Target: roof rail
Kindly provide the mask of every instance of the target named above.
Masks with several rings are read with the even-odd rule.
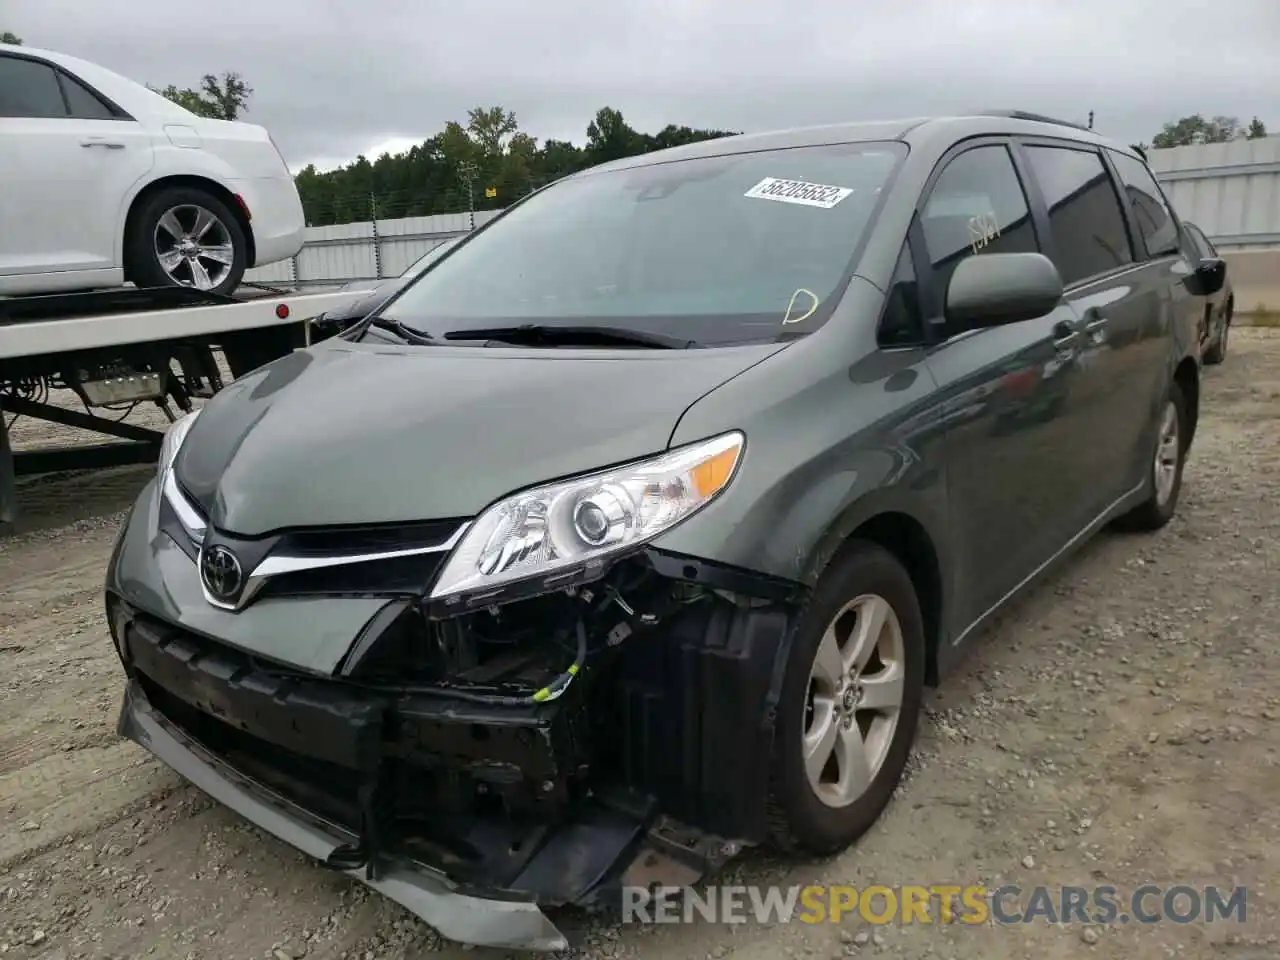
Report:
[[[1001,109],[976,111],[976,115],[981,116],[1001,117],[1005,118],[1032,121],[1070,127],[1081,130],[1092,132],[1089,127],[1082,124],[1028,111]]]

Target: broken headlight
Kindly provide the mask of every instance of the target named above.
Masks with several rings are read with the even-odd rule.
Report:
[[[528,578],[577,570],[655,538],[710,503],[732,481],[746,441],[741,433],[733,432],[620,467],[522,491],[497,502],[481,514],[449,556],[432,590],[432,598],[497,587]]]

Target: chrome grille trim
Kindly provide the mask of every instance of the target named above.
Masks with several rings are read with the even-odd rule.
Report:
[[[437,545],[355,554],[339,554],[324,556],[298,556],[285,554],[268,556],[249,573],[237,602],[227,603],[214,598],[201,581],[201,587],[205,600],[213,606],[230,611],[238,611],[244,608],[261,589],[274,577],[285,574],[375,561],[450,552],[470,528],[470,522],[465,522],[445,541]]]
[[[282,575],[363,563],[451,552],[472,524],[468,521],[460,524],[445,541],[432,545],[367,552],[303,555],[282,553],[267,556],[247,573],[245,585],[235,603],[227,603],[212,596],[201,581],[201,589],[205,600],[214,607],[233,612],[243,609],[271,579]],[[174,473],[170,470],[163,481],[162,494],[174,510],[180,522],[197,548],[203,544],[208,523],[178,485]]]

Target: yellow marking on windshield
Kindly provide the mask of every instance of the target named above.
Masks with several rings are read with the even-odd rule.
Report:
[[[820,302],[819,298],[810,290],[803,288],[798,288],[791,296],[784,314],[783,324],[792,324],[802,322],[814,314]],[[807,311],[798,317],[791,319],[791,313],[800,295],[806,295],[811,298],[812,303]]]

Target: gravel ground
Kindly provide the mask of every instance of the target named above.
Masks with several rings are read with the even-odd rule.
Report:
[[[931,696],[911,777],[880,823],[852,851],[824,863],[794,863],[752,855],[734,868],[732,881],[753,883],[1112,885],[1129,892],[1144,883],[1248,886],[1246,922],[1093,926],[1051,924],[867,926],[854,917],[839,925],[610,927],[574,919],[577,956],[653,958],[903,956],[963,960],[1206,957],[1251,960],[1280,957],[1280,806],[1280,659],[1274,642],[1280,615],[1280,482],[1280,337],[1273,331],[1240,329],[1225,367],[1208,370],[1201,425],[1176,521],[1155,537],[1102,535],[988,632],[958,674]],[[424,924],[358,885],[315,867],[213,803],[112,731],[122,679],[101,616],[100,581],[121,512],[146,478],[145,468],[42,479],[24,484],[25,525],[0,550],[0,955],[47,960],[93,958],[399,960],[426,955],[500,956],[442,943]]]

